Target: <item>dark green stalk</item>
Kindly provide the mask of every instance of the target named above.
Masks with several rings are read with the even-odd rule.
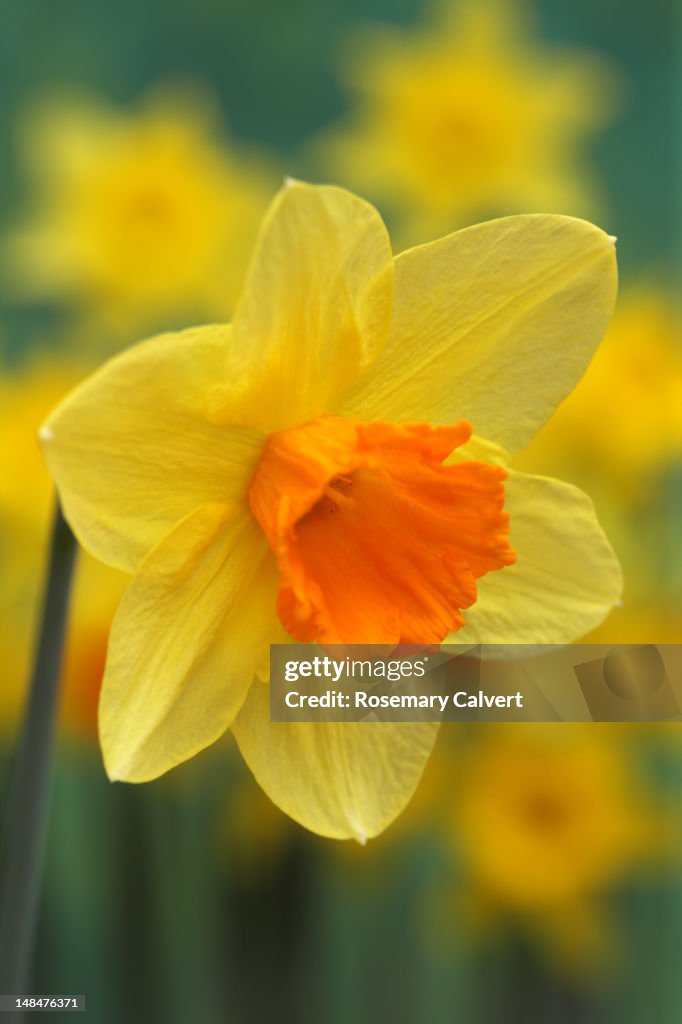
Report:
[[[57,504],[54,517],[48,574],[43,604],[41,625],[36,648],[33,673],[24,722],[13,765],[13,772],[4,819],[2,854],[0,861],[0,994],[22,994],[29,979],[41,879],[41,871],[47,823],[52,771],[52,756],[60,672],[67,612],[76,546],[74,538]]]

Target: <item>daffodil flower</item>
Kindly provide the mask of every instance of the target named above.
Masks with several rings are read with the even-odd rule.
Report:
[[[112,359],[64,400],[41,429],[43,447],[69,522],[86,550],[134,576],[114,619],[100,704],[100,735],[107,772],[112,779],[150,781],[215,741],[230,727],[259,784],[288,815],[322,835],[363,840],[382,831],[405,806],[418,781],[437,734],[434,723],[270,723],[267,678],[268,645],[282,640],[385,643],[442,641],[569,642],[601,621],[620,595],[620,569],[586,495],[563,483],[506,470],[507,456],[531,437],[581,375],[608,322],[617,289],[613,240],[589,223],[555,216],[522,216],[486,223],[392,257],[388,234],[375,208],[344,190],[292,182],[279,193],[266,217],[232,326],[209,326],[154,338]]]

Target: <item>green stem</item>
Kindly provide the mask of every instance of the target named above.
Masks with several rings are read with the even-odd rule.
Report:
[[[57,504],[54,516],[48,574],[42,610],[42,621],[36,649],[34,667],[25,719],[14,762],[13,773],[5,816],[0,871],[0,994],[22,994],[28,981],[32,955],[52,776],[52,753],[60,672],[69,597],[76,547],[74,538]]]

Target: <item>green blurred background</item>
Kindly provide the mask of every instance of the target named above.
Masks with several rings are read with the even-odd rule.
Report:
[[[337,182],[369,195],[385,216],[400,247],[491,216],[548,210],[591,218],[619,239],[621,298],[614,326],[583,382],[521,459],[522,468],[564,477],[589,490],[621,558],[627,579],[624,604],[593,637],[600,642],[681,642],[682,350],[674,285],[679,232],[676,104],[680,38],[673,0],[587,0],[429,7],[411,0],[289,0],[121,0],[115,5],[73,0],[6,0],[0,12],[0,208],[2,212],[0,319],[0,595],[2,788],[6,780],[30,656],[52,495],[33,437],[43,416],[66,390],[108,355],[158,329],[229,317],[259,217],[284,175]],[[682,847],[679,828],[682,746],[677,727],[449,727],[444,733],[417,797],[397,824],[365,850],[318,839],[287,820],[255,786],[229,739],[155,783],[134,787],[106,782],[96,744],[94,712],[110,617],[123,585],[120,577],[82,561],[66,663],[60,741],[32,992],[86,993],[89,1019],[105,1024],[294,1021],[671,1022],[682,1017]],[[427,70],[440,62],[445,71],[432,82]]]

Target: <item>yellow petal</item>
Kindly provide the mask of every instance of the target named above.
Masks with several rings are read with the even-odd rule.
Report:
[[[406,251],[395,259],[395,310],[390,340],[360,386],[344,399],[338,412],[361,419],[446,423],[465,417],[479,434],[513,451],[528,441],[580,378],[605,330],[614,305],[616,289],[616,266],[613,239],[586,221],[551,215],[532,215],[506,218],[472,227],[435,242]]]
[[[141,783],[158,776],[212,743],[229,727],[243,700],[275,626],[276,571],[263,536],[246,509],[211,505],[192,512],[146,557],[120,605],[113,623],[99,709],[100,739],[109,778]]]
[[[203,504],[242,498],[261,449],[262,438],[250,429],[227,426],[222,394],[217,416],[214,407],[217,382],[225,380],[229,327],[207,327],[158,337],[134,347],[111,360],[64,399],[41,428],[40,436],[48,467],[57,485],[66,515],[81,544],[97,558],[125,571],[133,572],[141,558],[184,516]]]
[[[235,344],[229,379],[240,382],[244,390],[243,421],[268,430],[303,422],[326,410],[336,394],[355,379],[378,353],[388,336],[391,315],[393,264],[389,239],[381,218],[371,205],[339,188],[288,183],[274,201],[263,225],[243,295],[234,318]]]
[[[405,807],[415,790],[432,749],[438,730],[438,723],[345,722],[341,723],[271,723],[268,685],[258,682],[253,685],[232,727],[242,754],[259,784],[275,804],[304,827],[323,836],[339,839],[353,838],[362,843],[383,831]]]
[[[517,553],[517,563],[485,576],[477,583],[478,597],[476,603],[464,613],[467,625],[448,639],[452,643],[469,642],[504,644],[567,643],[577,640],[600,623],[621,598],[622,578],[619,563],[597,519],[591,500],[582,492],[571,485],[550,479],[511,472],[505,484],[505,507],[510,513],[510,543]]]

